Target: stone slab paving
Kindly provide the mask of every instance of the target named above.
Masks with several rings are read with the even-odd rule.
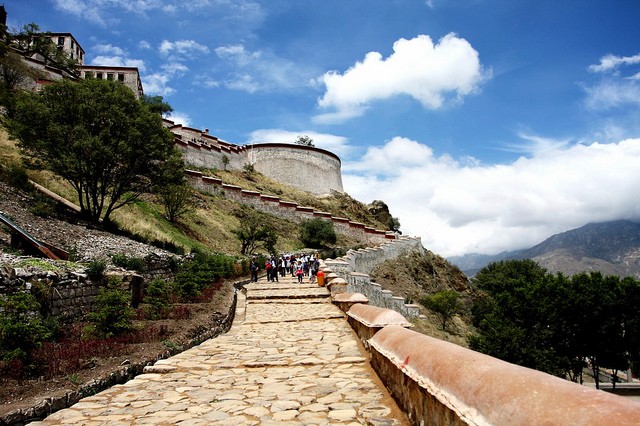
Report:
[[[303,291],[328,294],[324,288],[294,284],[288,276],[268,289],[258,283],[248,286],[246,299],[238,305],[238,314],[231,330],[227,333],[168,359],[160,361],[132,380],[82,400],[70,408],[60,411],[33,425],[144,425],[403,425],[409,423],[368,365],[368,356],[344,318],[344,314],[326,299],[298,297],[297,293]],[[270,299],[263,297],[268,290],[275,296]],[[260,298],[254,299],[254,292],[259,292]]]

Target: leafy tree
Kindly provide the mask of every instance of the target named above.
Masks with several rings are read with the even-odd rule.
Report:
[[[445,330],[447,322],[461,310],[461,303],[459,300],[459,296],[457,292],[450,290],[448,291],[443,291],[423,298],[419,301],[423,306],[432,311],[437,315],[440,320],[443,332]]]
[[[161,200],[165,210],[165,217],[171,222],[176,222],[186,214],[193,210],[192,193],[191,188],[185,184],[174,184],[165,186],[159,189],[158,194]]]
[[[393,217],[391,217],[388,224],[387,225],[389,228],[389,230],[402,234],[402,232],[400,230],[400,223],[399,218]]]
[[[0,80],[2,83],[4,89],[8,91],[13,91],[30,81],[33,81],[36,76],[35,70],[24,63],[20,55],[12,51],[8,51],[4,56],[0,57]]]
[[[617,372],[640,360],[640,349],[637,337],[640,333],[640,318],[634,301],[640,302],[639,284],[633,279],[621,280],[616,276],[603,277],[599,272],[578,274],[569,279],[560,274],[554,277],[529,259],[492,264],[480,271],[473,281],[485,295],[473,305],[474,324],[479,332],[470,339],[470,347],[508,361],[582,382],[582,370],[589,364],[598,388],[602,368],[612,369],[614,384]]]
[[[41,32],[39,26],[34,23],[26,24],[19,32],[7,32],[7,38],[9,45],[23,52],[25,56],[29,57],[35,54],[41,55],[48,64],[74,72],[77,67],[77,61],[71,58],[62,50],[57,48],[56,44],[50,38],[51,32]]]
[[[250,255],[255,253],[258,248],[263,248],[270,253],[274,252],[278,237],[275,231],[265,224],[262,216],[254,209],[244,209],[236,211],[236,215],[240,221],[240,227],[232,232],[241,240],[241,253],[244,255]]]
[[[146,104],[150,111],[157,113],[165,117],[170,116],[174,109],[169,103],[163,101],[163,97],[159,95],[155,96],[143,95],[142,101]]]
[[[321,218],[314,218],[305,221],[301,224],[299,237],[305,246],[311,248],[322,248],[326,245],[336,244],[337,236],[332,222]]]
[[[544,315],[549,300],[541,297],[547,287],[553,284],[553,278],[547,271],[532,260],[515,260],[493,263],[482,269],[473,280],[475,286],[484,293],[484,299],[480,306],[475,306],[472,310],[478,333],[470,339],[470,346],[474,349],[510,362],[558,375],[565,375],[561,360],[554,348],[555,339],[549,318]]]
[[[306,146],[313,147],[315,146],[313,140],[313,139],[306,135],[299,135],[296,140],[295,142],[296,144]]]
[[[81,211],[88,219],[96,223],[102,218],[107,223],[113,211],[136,200],[139,195],[150,190],[156,185],[164,185],[181,181],[184,167],[180,154],[175,148],[172,134],[162,125],[161,118],[136,98],[129,88],[116,82],[104,80],[89,79],[78,82],[60,81],[46,86],[38,93],[24,93],[17,99],[10,126],[11,134],[17,138],[24,154],[30,158],[32,166],[48,169],[61,176],[71,184],[77,193]]]

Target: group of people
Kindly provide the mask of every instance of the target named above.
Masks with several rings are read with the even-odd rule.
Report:
[[[304,277],[308,277],[311,282],[314,281],[320,266],[318,256],[314,254],[310,255],[303,253],[298,255],[292,254],[283,254],[279,257],[273,255],[265,261],[263,266],[266,271],[266,275],[267,281],[275,282],[279,281],[277,276],[284,277],[289,274],[293,277],[297,277],[298,283],[303,283]],[[258,273],[261,268],[257,257],[253,256],[250,266],[252,276],[251,281],[258,282]]]

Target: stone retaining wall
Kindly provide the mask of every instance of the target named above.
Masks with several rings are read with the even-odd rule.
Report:
[[[26,291],[34,294],[39,292],[38,299],[41,304],[45,304],[44,309],[50,314],[60,318],[62,322],[71,322],[80,318],[89,313],[96,297],[105,284],[102,280],[95,281],[90,279],[85,270],[76,271],[59,269],[53,270],[45,270],[34,267],[15,267],[7,266],[0,269],[0,294],[9,294],[22,291]],[[168,278],[172,276],[175,261],[168,257],[153,255],[146,258],[147,271],[144,275],[118,268],[112,268],[104,272],[106,278],[114,277],[121,282],[121,288],[131,293],[133,306],[137,307],[138,302],[142,299],[143,283],[154,278]]]
[[[370,280],[369,274],[377,265],[412,251],[424,252],[420,237],[401,237],[395,240],[388,240],[379,246],[356,250],[349,250],[345,256],[337,259],[328,259],[323,262],[325,266],[347,282],[346,292],[360,293],[366,296],[370,305],[394,310],[408,318],[417,317],[420,313],[417,305],[405,304],[404,299],[393,295],[391,291],[382,289],[380,285]]]
[[[258,192],[245,190],[238,186],[224,183],[221,179],[204,175],[200,171],[186,170],[186,177],[191,186],[205,193],[223,196],[238,203],[251,206],[260,211],[289,220],[295,223],[299,223],[317,217],[332,221],[336,232],[357,240],[366,245],[379,245],[387,241],[396,240],[396,234],[392,232],[368,227],[361,223],[351,221],[345,218],[335,217],[326,212],[316,211],[311,207],[301,206],[294,202],[283,200],[278,197],[265,195]],[[401,250],[404,245],[400,245],[397,249]]]

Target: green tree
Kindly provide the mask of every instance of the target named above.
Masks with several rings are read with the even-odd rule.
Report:
[[[446,291],[442,291],[432,295],[427,296],[421,299],[420,302],[423,306],[435,313],[438,317],[443,331],[446,329],[446,325],[449,320],[460,311],[462,306],[457,292],[450,290]]]
[[[18,139],[22,151],[31,161],[32,166],[50,170],[66,179],[75,189],[82,212],[88,219],[96,223],[102,218],[107,223],[113,211],[136,200],[139,195],[150,190],[155,186],[179,182],[182,178],[184,167],[180,154],[175,148],[173,135],[163,126],[161,118],[136,98],[129,88],[119,83],[105,80],[89,79],[78,82],[62,81],[47,85],[41,92],[24,94],[17,98],[15,110],[11,115],[10,130],[12,135]]]
[[[315,218],[305,221],[301,224],[299,238],[306,247],[313,248],[322,248],[328,245],[335,244],[337,240],[337,236],[332,222],[321,218]]]
[[[51,32],[41,32],[39,26],[34,23],[24,25],[20,31],[14,32],[8,31],[7,38],[9,45],[21,51],[25,56],[29,57],[35,54],[41,55],[46,63],[53,66],[64,69],[70,72],[75,72],[77,65],[77,61],[71,58],[62,50],[57,48],[56,44],[51,39]]]
[[[299,145],[313,147],[315,146],[313,140],[313,139],[306,135],[299,135],[296,140],[295,143]]]
[[[25,64],[20,55],[12,51],[8,51],[4,56],[0,57],[0,80],[2,83],[4,89],[8,91],[14,91],[27,83],[27,82],[35,80],[36,74],[34,69]]]
[[[275,247],[278,238],[277,233],[266,224],[263,216],[258,213],[255,209],[242,209],[235,212],[240,222],[240,227],[236,229],[232,232],[237,236],[241,243],[241,253],[244,255],[252,255],[260,248],[264,248],[267,252],[272,253],[275,251]]]
[[[165,217],[171,222],[177,222],[182,217],[194,209],[194,204],[192,201],[192,190],[188,185],[183,183],[184,184],[173,184],[167,185],[159,189],[158,194],[161,200],[165,210]]]
[[[170,116],[173,111],[173,107],[168,103],[163,101],[163,97],[159,95],[155,96],[144,95],[141,100],[146,104],[150,111],[157,113],[165,117]]]
[[[565,373],[564,367],[555,347],[556,339],[549,317],[544,315],[548,310],[549,299],[542,297],[548,291],[544,290],[553,284],[554,277],[532,260],[514,260],[493,263],[479,271],[473,281],[474,285],[483,292],[483,297],[472,307],[473,321],[477,328],[477,334],[470,339],[470,346],[474,349],[510,362],[561,376]]]

